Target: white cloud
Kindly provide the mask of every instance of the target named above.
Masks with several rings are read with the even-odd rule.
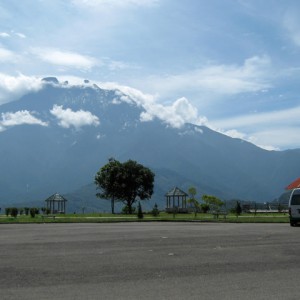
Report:
[[[275,150],[300,147],[297,138],[297,134],[299,137],[299,131],[300,121],[299,117],[300,113],[300,106],[292,108],[268,112],[246,115],[225,119],[210,121],[209,127],[212,129],[220,132],[234,138],[239,138],[250,142],[262,148],[269,150]]]
[[[4,48],[0,48],[0,62],[4,63],[11,62],[16,62],[18,60],[18,56],[13,52]]]
[[[8,33],[4,32],[0,32],[0,37],[5,38],[10,37],[10,35]]]
[[[72,3],[81,7],[94,8],[92,9],[98,8],[100,9],[104,7],[112,7],[112,8],[116,7],[120,7],[122,8],[130,6],[152,6],[156,5],[161,1],[159,0],[73,0]]]
[[[215,64],[200,68],[180,74],[175,75],[157,76],[152,76],[145,80],[137,82],[140,87],[151,91],[155,91],[164,97],[175,92],[179,93],[196,92],[202,95],[204,94],[209,95],[210,99],[214,96],[233,95],[242,93],[255,92],[270,88],[271,86],[269,81],[272,73],[270,72],[271,62],[268,56],[263,56],[261,57],[255,56],[245,60],[243,65],[219,65]]]
[[[4,103],[12,101],[20,97],[29,92],[33,91],[37,91],[42,88],[42,83],[40,79],[35,77],[25,76],[21,74],[17,76],[11,76],[1,73],[0,74],[0,105]]]
[[[300,113],[300,106],[281,110],[246,115],[225,119],[217,120],[212,122],[217,126],[223,128],[234,128],[238,127],[241,128],[250,127],[254,128],[254,126],[263,125],[280,124],[283,126],[299,124],[300,126],[300,121],[299,117]]]
[[[15,35],[19,37],[24,39],[25,37],[26,39],[26,35],[22,33],[18,32],[16,32]]]
[[[145,110],[140,117],[141,121],[150,121],[157,118],[174,127],[181,127],[184,123],[189,122],[198,125],[204,125],[208,120],[204,117],[199,117],[197,108],[190,103],[187,98],[183,97],[176,100],[170,105],[164,105],[156,102],[156,96],[150,94],[146,94],[137,89],[111,82],[95,82],[101,89],[116,90],[116,94],[120,99],[122,101],[130,104],[135,103],[139,106],[143,107]],[[82,84],[83,78],[63,76],[59,78],[65,81],[69,79],[69,86]],[[120,101],[114,100],[115,105]]]
[[[163,105],[156,102],[156,97],[149,94],[145,94],[138,90],[127,86],[123,86],[113,83],[107,83],[103,84],[99,83],[99,86],[110,89],[115,89],[119,90],[124,94],[123,96],[119,95],[121,100],[130,103],[133,101],[144,108],[146,112],[143,112],[140,117],[141,121],[152,121],[155,117],[165,122],[173,127],[181,127],[184,123],[189,122],[198,125],[203,125],[207,121],[205,117],[199,117],[197,108],[192,105],[185,97],[180,98],[175,101],[170,105]]]
[[[288,10],[284,17],[284,19],[283,24],[289,35],[289,36],[294,43],[298,46],[300,46],[300,25],[299,14],[299,10],[293,8],[293,9]]]
[[[63,110],[63,106],[54,105],[50,113],[56,117],[59,121],[58,125],[64,128],[69,128],[72,126],[76,128],[74,129],[78,129],[83,126],[98,126],[100,123],[99,118],[88,111],[78,110],[80,111],[74,111],[69,108]]]
[[[291,126],[292,127],[271,127],[273,128],[263,130],[253,133],[249,141],[267,150],[275,150],[286,149],[299,148],[299,127],[295,127]],[[264,146],[268,144],[270,146]]]
[[[40,59],[49,63],[60,66],[65,67],[80,69],[88,70],[95,66],[99,64],[99,63],[96,59],[89,56],[82,55],[74,52],[66,51],[62,51],[57,49],[45,48],[35,48],[33,49],[32,50],[33,54],[37,55]]]
[[[18,111],[13,113],[11,112],[2,113],[1,116],[0,125],[0,129],[2,126],[2,128],[14,126],[27,124],[30,125],[36,125],[47,126],[47,123],[42,121],[34,116],[34,112],[30,112],[26,110],[21,110],[23,111]]]

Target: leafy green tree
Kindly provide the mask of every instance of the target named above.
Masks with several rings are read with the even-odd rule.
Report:
[[[225,203],[216,197],[211,195],[203,195],[202,198],[205,203],[205,204],[209,205],[210,210],[212,210],[219,211],[220,209],[224,204]]]
[[[121,179],[120,185],[118,189],[119,200],[120,199],[127,205],[129,210],[129,214],[132,214],[132,205],[136,202],[138,197],[141,200],[145,200],[150,199],[153,193],[154,183],[154,173],[148,168],[147,168],[133,160],[129,160],[122,164],[121,173],[122,174]]]
[[[195,199],[195,197],[197,193],[197,191],[195,187],[191,187],[188,189],[188,193],[190,197],[190,199]]]
[[[100,193],[97,193],[97,197],[105,199],[110,199],[111,201],[111,209],[113,215],[114,213],[114,208],[116,199],[117,200],[118,185],[121,180],[121,178],[120,178],[122,174],[121,169],[121,163],[113,158],[110,158],[108,163],[101,168],[97,173],[95,177],[95,183],[101,191]]]
[[[191,187],[188,189],[188,193],[190,197],[188,200],[188,203],[192,204],[192,205],[194,212],[196,218],[197,215],[198,210],[200,210],[200,204],[196,199],[195,197],[197,192],[195,187]]]
[[[100,169],[95,178],[95,184],[101,189],[101,193],[97,194],[97,197],[122,201],[127,206],[129,215],[133,213],[132,206],[138,200],[143,200],[150,199],[153,193],[154,181],[154,172],[133,160],[129,160],[123,163],[118,162],[114,159],[110,159],[109,163]]]

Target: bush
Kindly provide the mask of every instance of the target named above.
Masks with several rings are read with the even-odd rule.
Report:
[[[6,216],[9,216],[11,209],[12,208],[5,208],[5,212]]]
[[[27,215],[28,217],[29,213],[30,208],[28,207],[24,207],[25,215]]]
[[[34,218],[36,213],[36,209],[35,208],[31,208],[30,211],[30,215],[33,219]]]
[[[236,202],[235,210],[236,216],[237,216],[241,215],[242,211],[242,209],[239,201]]]
[[[14,207],[10,209],[10,215],[15,218],[16,218],[18,214],[18,208]]]
[[[129,214],[129,209],[127,205],[125,205],[122,209],[122,214]],[[134,207],[132,207],[132,213],[135,213],[136,208]]]
[[[157,204],[155,202],[155,204],[151,212],[151,213],[154,217],[158,216],[160,212],[159,212]]]
[[[207,213],[210,209],[209,205],[205,203],[203,204],[201,204],[201,210],[203,213]]]

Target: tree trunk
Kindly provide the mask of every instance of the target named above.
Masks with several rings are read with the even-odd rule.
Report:
[[[131,216],[132,212],[132,202],[129,200],[127,200],[128,211],[128,215],[129,213]]]
[[[114,201],[115,203],[114,195],[111,200],[111,208],[112,214],[116,213],[114,211]]]

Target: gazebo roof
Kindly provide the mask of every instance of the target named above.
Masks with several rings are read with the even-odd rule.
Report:
[[[50,201],[59,201],[57,202],[62,201],[60,202],[64,201],[67,201],[67,199],[66,199],[61,195],[57,193],[56,193],[52,195],[44,201],[47,201],[45,202]]]
[[[168,196],[187,196],[189,195],[177,187],[175,187],[167,193],[165,194],[166,198]]]

